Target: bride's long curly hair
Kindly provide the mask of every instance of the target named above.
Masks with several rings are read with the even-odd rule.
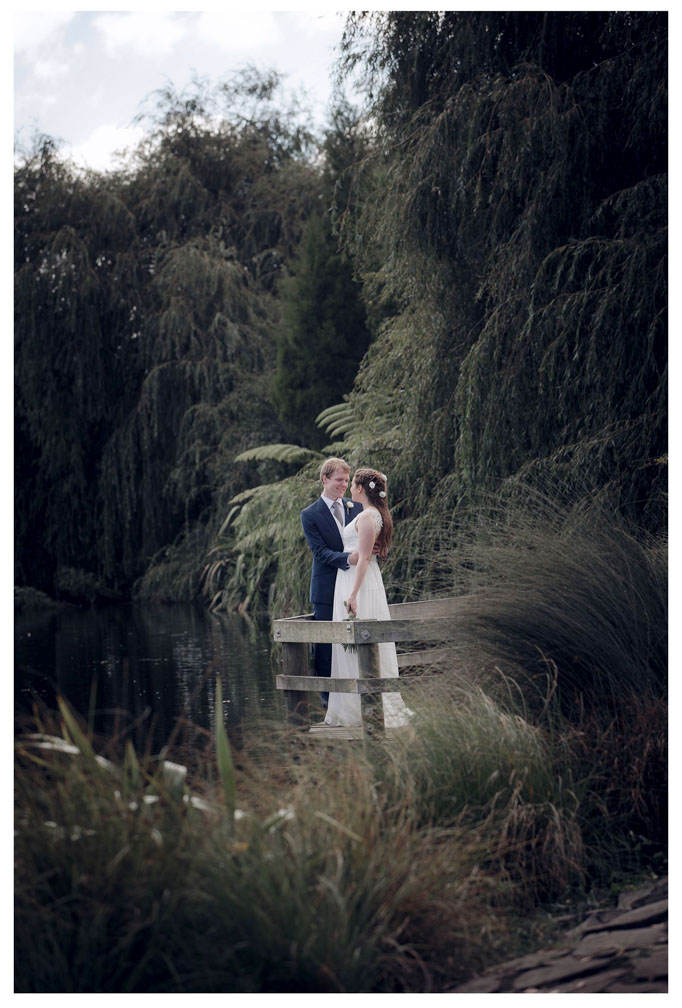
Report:
[[[383,519],[383,525],[377,538],[380,558],[385,558],[391,545],[393,530],[393,524],[387,503],[386,476],[376,470],[369,468],[360,468],[354,472],[353,481],[364,488],[370,504],[379,511]]]

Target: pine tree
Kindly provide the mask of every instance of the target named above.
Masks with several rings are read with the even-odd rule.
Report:
[[[284,301],[282,323],[277,330],[277,366],[273,387],[273,395],[289,439],[313,447],[321,447],[325,438],[314,420],[323,409],[340,401],[351,390],[358,366],[371,340],[360,283],[354,276],[352,260],[340,247],[333,223],[352,206],[349,184],[351,166],[362,155],[363,143],[357,117],[346,104],[340,103],[333,112],[331,128],[327,132],[323,147],[324,167],[318,192],[319,208],[308,220],[291,272],[282,286]]]
[[[307,223],[291,275],[283,285],[284,303],[282,323],[277,332],[277,369],[274,382],[274,393],[280,418],[287,427],[293,440],[314,447],[321,447],[325,437],[313,421],[322,410],[340,400],[352,387],[358,364],[368,346],[369,336],[357,283],[353,280],[350,264],[337,247],[337,240],[332,234],[328,217],[314,213]]]

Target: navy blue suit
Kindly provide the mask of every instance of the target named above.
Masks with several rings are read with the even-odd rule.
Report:
[[[323,499],[319,497],[315,502],[301,512],[301,519],[304,535],[313,555],[313,562],[309,597],[313,605],[315,620],[332,621],[334,593],[337,569],[348,569],[348,552],[343,552],[343,540],[337,523]],[[316,644],[315,649],[315,666],[317,675],[329,677],[331,673],[331,644]],[[359,503],[353,503],[349,509],[350,500],[342,500],[344,523],[348,524],[363,509]],[[327,701],[328,694],[322,694],[323,702]]]

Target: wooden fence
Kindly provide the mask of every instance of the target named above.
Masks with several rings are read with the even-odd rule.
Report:
[[[357,620],[337,622],[315,621],[311,614],[273,621],[273,640],[282,645],[282,674],[276,677],[276,685],[284,694],[288,725],[304,730],[310,729],[310,694],[330,691],[359,694],[361,699],[362,731],[341,732],[326,726],[318,726],[312,729],[316,734],[351,737],[385,732],[381,692],[402,692],[414,685],[416,677],[380,678],[378,644],[388,642],[417,644],[421,649],[398,653],[398,669],[432,667],[443,660],[447,649],[433,645],[453,637],[456,632],[457,616],[464,600],[460,598],[444,598],[418,602],[389,605],[391,620]],[[328,678],[311,675],[309,671],[309,647],[316,643],[350,644],[357,648],[359,678]]]

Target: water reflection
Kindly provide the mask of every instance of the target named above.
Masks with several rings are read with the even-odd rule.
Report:
[[[190,605],[131,605],[89,609],[69,608],[54,612],[18,613],[15,622],[15,710],[20,714],[28,708],[35,693],[51,708],[60,692],[78,712],[88,717],[96,732],[108,735],[125,727],[137,746],[151,740],[156,749],[165,744],[180,719],[185,737],[213,731],[215,711],[215,675],[222,675],[225,723],[233,741],[262,714],[283,718],[281,699],[274,686],[275,673],[270,662],[270,632],[267,618],[248,621],[236,616],[215,616]]]

